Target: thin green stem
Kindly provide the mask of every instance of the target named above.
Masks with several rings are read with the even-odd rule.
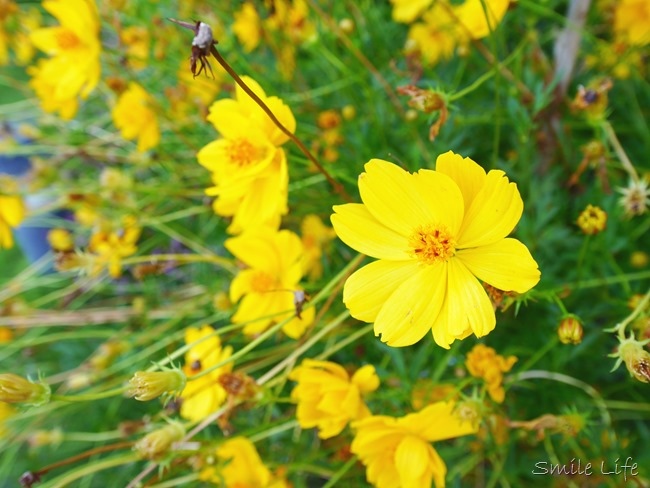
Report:
[[[350,459],[337,471],[334,474],[322,488],[330,488],[334,487],[343,476],[355,465],[358,460],[357,456],[355,456]]]
[[[73,402],[83,402],[92,401],[115,396],[123,394],[128,387],[122,386],[121,387],[106,391],[92,394],[93,393],[70,396],[53,394],[52,393],[51,398],[52,401]]]

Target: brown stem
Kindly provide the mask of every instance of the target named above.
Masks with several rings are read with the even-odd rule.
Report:
[[[211,47],[211,53],[217,61],[228,73],[234,80],[258,105],[269,117],[277,127],[295,143],[305,155],[317,168],[322,173],[333,188],[346,202],[353,202],[352,198],[348,195],[343,186],[331,176],[328,172],[316,159],[302,142],[282,124],[268,107],[245,83],[228,63],[220,54],[213,44]]]
[[[35,472],[33,472],[39,476],[43,476],[52,470],[78,461],[91,456],[102,453],[130,447],[134,444],[128,440],[127,442],[121,442],[99,447],[89,450],[77,455],[55,463],[49,465]]]

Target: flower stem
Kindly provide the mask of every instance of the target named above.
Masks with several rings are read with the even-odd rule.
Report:
[[[92,401],[96,400],[110,397],[120,395],[126,391],[126,387],[123,386],[121,387],[93,394],[85,394],[70,396],[51,394],[51,401],[76,402],[81,402]]]
[[[298,138],[281,123],[269,108],[245,83],[228,63],[220,54],[214,45],[211,48],[211,53],[222,67],[223,67],[234,80],[255,102],[269,117],[278,128],[297,145],[303,153],[317,168],[322,173],[333,188],[348,204],[352,199],[347,193],[342,185],[332,177],[329,173],[316,159],[299,138]]]
[[[602,127],[609,141],[617,155],[624,169],[635,183],[639,183],[639,178],[638,174],[619,141],[610,123],[606,120],[602,123]]]

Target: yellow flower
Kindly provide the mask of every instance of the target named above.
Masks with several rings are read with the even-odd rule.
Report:
[[[398,347],[415,344],[431,329],[437,344],[447,349],[455,339],[462,339],[473,333],[478,337],[488,334],[495,326],[495,314],[489,298],[479,279],[503,291],[526,292],[539,282],[540,272],[528,249],[518,240],[505,237],[513,230],[523,211],[523,203],[515,184],[510,182],[503,171],[493,170],[488,173],[475,162],[450,151],[438,157],[435,171],[423,169],[413,175],[388,162],[375,159],[365,165],[366,172],[359,176],[359,188],[363,204],[336,205],[331,219],[338,236],[353,249],[379,259],[355,272],[345,283],[343,299],[353,317],[375,323],[374,330],[389,345]]]
[[[197,154],[198,162],[211,171],[215,186],[207,190],[207,194],[218,197],[213,206],[216,214],[234,218],[227,232],[239,233],[248,228],[255,228],[265,225],[277,228],[281,216],[287,212],[288,174],[285,151],[279,147],[287,141],[288,137],[282,133],[262,110],[244,91],[237,87],[235,99],[225,99],[217,101],[211,106],[208,118],[223,137],[206,145]],[[289,131],[295,132],[295,119],[290,109],[278,97],[268,97],[255,81],[247,77],[241,77],[245,82],[267,105]]]
[[[614,31],[619,38],[633,45],[645,45],[650,43],[650,3],[646,0],[619,0],[616,5],[614,24]]]
[[[471,422],[459,418],[454,412],[455,403],[451,402],[440,402],[429,406],[418,412],[399,418],[384,416],[373,416],[351,423],[356,432],[351,448],[352,453],[356,454],[367,469],[366,474],[368,482],[379,488],[408,487],[430,487],[433,480],[437,488],[445,486],[446,467],[444,462],[429,442],[444,440],[474,433],[478,430]]]
[[[268,228],[264,228],[248,232],[225,241],[225,247],[238,259],[249,267],[240,271],[230,284],[230,299],[234,303],[241,299],[238,310],[232,318],[233,323],[245,323],[244,333],[250,335],[261,333],[272,324],[290,319],[283,327],[284,334],[292,338],[299,338],[314,319],[314,308],[310,307],[303,311],[299,319],[294,302],[295,293],[302,290],[298,285],[302,275],[302,245],[297,235],[287,230],[276,231]]]
[[[7,403],[0,401],[0,439],[3,439],[6,435],[8,430],[6,426],[7,421],[14,415],[15,415],[16,411],[12,406]]]
[[[410,23],[414,20],[431,4],[433,0],[390,0],[390,2],[393,6],[392,17],[395,22],[406,23]]]
[[[150,37],[147,28],[140,26],[130,26],[121,30],[120,35],[120,40],[126,47],[126,55],[129,66],[135,69],[142,69],[146,67],[149,54]]]
[[[463,38],[480,39],[488,36],[493,31],[504,16],[509,6],[509,0],[466,0],[465,2],[454,8],[454,14],[460,24],[459,29],[459,35]]]
[[[86,98],[96,86],[100,77],[100,63],[99,58],[101,50],[99,39],[100,24],[97,9],[93,0],[47,0],[42,3],[44,9],[51,13],[60,22],[60,26],[37,29],[30,34],[30,38],[35,46],[52,57],[39,63],[38,67],[29,71],[33,78],[30,83],[41,100],[45,111],[60,111],[63,118],[71,118],[76,111],[76,97]],[[50,90],[45,89],[49,86]]]
[[[209,481],[225,488],[284,488],[288,486],[283,479],[274,479],[271,472],[263,463],[253,443],[245,437],[236,437],[223,442],[216,450],[216,455],[220,462],[221,466],[209,466],[201,471],[199,479],[203,481]]]
[[[261,20],[254,5],[247,1],[242,6],[240,10],[234,13],[235,21],[233,25],[233,31],[243,47],[245,52],[249,53],[255,49],[259,44],[261,39]]]
[[[292,390],[291,398],[298,403],[296,416],[302,429],[317,427],[319,437],[325,439],[333,437],[341,433],[349,421],[362,419],[371,414],[362,399],[362,395],[376,390],[380,384],[373,365],[367,365],[357,370],[351,378],[343,367],[335,363],[324,361],[305,359],[300,366],[295,368],[289,375],[289,379],[296,381],[298,385]]]
[[[502,385],[503,377],[503,373],[509,371],[518,359],[514,356],[505,357],[497,354],[495,350],[482,344],[477,344],[467,355],[465,364],[470,374],[477,378],[482,378],[486,381],[490,397],[497,403],[502,403],[505,397],[505,392]]]
[[[61,228],[54,228],[49,231],[47,235],[47,240],[53,250],[59,252],[68,252],[74,250],[74,240],[72,236],[68,230]]]
[[[23,66],[28,65],[34,56],[35,52],[35,47],[30,38],[30,34],[41,26],[41,12],[36,8],[30,8],[27,12],[21,13],[21,17],[20,24],[21,30],[15,33],[12,41],[12,45],[15,55],[17,64]]]
[[[327,246],[336,236],[333,229],[324,225],[320,218],[315,214],[306,215],[301,224],[302,243],[304,252],[303,255],[303,274],[307,274],[312,281],[321,278],[323,271],[323,266],[321,261],[323,253],[323,248]]]
[[[137,247],[136,243],[140,237],[141,229],[137,224],[133,217],[125,217],[124,222],[124,227],[119,232],[115,231],[100,231],[96,232],[91,236],[88,248],[90,252],[96,255],[95,266],[90,274],[96,274],[106,267],[111,277],[116,278],[121,277],[122,267],[122,259],[137,253]]]
[[[10,195],[0,195],[0,248],[9,248],[13,247],[13,238],[11,228],[17,227],[23,220],[26,212],[25,207],[22,201],[19,197]]]
[[[232,347],[228,346],[222,349],[220,340],[212,327],[205,325],[199,329],[191,327],[186,330],[185,337],[186,344],[191,344],[204,339],[203,341],[192,346],[185,356],[185,363],[183,370],[187,378],[187,383],[181,395],[182,403],[180,414],[184,418],[194,421],[200,421],[218,409],[226,401],[227,393],[218,381],[221,374],[230,372],[232,368],[231,362],[195,380],[191,377],[229,358],[232,353]]]
[[[428,11],[423,15],[423,22],[416,23],[411,26],[408,33],[408,40],[406,49],[407,53],[417,52],[425,63],[429,65],[435,65],[438,61],[450,58],[453,54],[457,41],[457,25],[455,20],[450,14],[450,6],[442,2],[436,2],[436,4]]]
[[[577,220],[577,224],[585,235],[593,235],[601,232],[605,229],[607,220],[607,213],[598,207],[592,205],[588,205],[579,216]]]
[[[153,99],[141,86],[134,82],[130,82],[127,90],[122,93],[112,111],[112,116],[116,127],[120,130],[122,135],[125,139],[132,140],[137,138],[138,142],[137,148],[141,153],[158,145],[160,141],[160,132],[157,119],[156,114],[152,108],[153,103]]]

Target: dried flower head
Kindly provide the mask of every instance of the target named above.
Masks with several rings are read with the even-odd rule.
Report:
[[[629,338],[623,339],[619,339],[620,343],[617,352],[609,356],[617,358],[613,371],[619,367],[622,362],[624,362],[631,376],[642,383],[650,383],[650,353],[644,349],[645,345],[650,342],[650,339],[643,341],[637,341],[632,333]]]
[[[631,180],[626,188],[618,188],[617,190],[623,195],[619,201],[624,208],[626,216],[630,218],[644,214],[650,205],[650,185],[646,179],[638,179],[636,180]]]

